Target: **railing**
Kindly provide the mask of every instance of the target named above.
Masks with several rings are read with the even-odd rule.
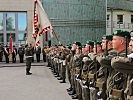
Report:
[[[107,28],[111,28],[111,27],[115,28],[126,29],[133,29],[133,23],[123,23],[113,22],[111,26],[111,22],[109,21],[107,21]]]

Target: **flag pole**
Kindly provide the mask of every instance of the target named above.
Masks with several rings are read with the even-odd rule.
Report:
[[[52,29],[52,32],[56,39],[59,44],[61,44],[61,42],[60,42],[58,37],[55,31],[55,30]]]

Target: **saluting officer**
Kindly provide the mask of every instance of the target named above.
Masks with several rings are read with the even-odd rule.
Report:
[[[31,66],[32,58],[33,57],[32,54],[32,48],[30,47],[28,47],[27,43],[25,46],[25,50],[26,62],[26,75],[31,75],[33,73],[30,73]]]

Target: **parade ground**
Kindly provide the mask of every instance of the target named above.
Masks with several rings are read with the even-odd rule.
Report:
[[[9,64],[5,64],[5,62],[1,62],[3,63],[0,63],[0,100],[72,100],[70,96],[68,94],[66,90],[68,87],[69,89],[69,85],[68,81],[65,83],[59,83],[59,79],[58,81],[54,76],[49,68],[50,67],[46,67],[46,63],[41,62],[39,63],[32,63],[32,67],[31,69],[32,75],[26,75],[25,68],[25,63],[19,64],[21,63],[17,63],[13,64],[10,62]]]

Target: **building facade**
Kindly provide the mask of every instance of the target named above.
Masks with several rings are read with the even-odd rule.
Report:
[[[53,27],[57,34],[61,43],[64,45],[72,43],[76,41],[79,41],[85,44],[87,40],[101,40],[101,38],[106,32],[106,0],[41,0],[41,1],[46,12],[51,22]],[[25,41],[27,37],[28,44],[29,43],[33,43],[34,45],[34,40],[32,37],[33,14],[34,10],[34,0],[1,0],[0,3],[0,43],[3,43],[4,45],[9,44],[9,36],[12,35],[13,37],[14,45],[25,44]],[[57,43],[55,38],[49,38],[51,41],[53,45]],[[45,43],[45,35],[44,35],[41,41],[42,41],[41,45],[43,46]]]
[[[133,29],[133,1],[131,0],[116,0],[118,1],[114,0],[108,0],[108,2],[106,3],[108,3],[107,18],[107,34],[110,34],[117,30],[123,30],[132,31]]]
[[[52,25],[57,34],[58,37],[62,44],[64,45],[72,43],[76,41],[79,41],[84,44],[88,40],[101,40],[101,36],[102,38],[103,34],[106,34],[106,0],[42,0],[43,6],[49,17],[52,23]],[[55,38],[50,39],[52,42],[52,44],[56,44],[57,43]]]
[[[14,45],[18,46],[20,44],[25,44],[25,37],[27,37],[30,43],[32,40],[31,36],[32,34],[32,29],[33,15],[34,1],[32,0],[1,0],[0,3],[0,43],[3,43],[4,45],[9,44],[9,36],[12,35],[13,37],[13,39]]]

